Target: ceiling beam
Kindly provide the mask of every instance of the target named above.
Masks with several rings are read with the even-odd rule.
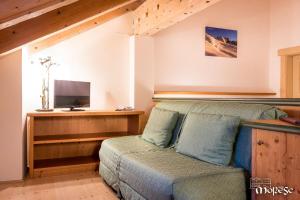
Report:
[[[40,0],[36,1],[28,0],[2,0],[0,4],[0,30],[16,24],[27,20],[41,15],[45,13],[70,4],[75,2],[79,0]]]
[[[221,0],[146,0],[140,7],[135,10],[134,15],[134,31],[135,35],[152,35],[174,24],[179,22],[196,13],[203,10],[212,5],[213,5]]]
[[[133,2],[125,3],[118,8],[112,11],[105,13],[102,14],[90,20],[88,20],[70,28],[59,32],[55,34],[45,38],[39,40],[28,45],[28,49],[30,54],[33,54],[38,52],[44,49],[54,45],[64,40],[68,39],[88,30],[89,30],[106,22],[114,18],[118,17],[127,13],[133,11],[138,7],[145,1],[143,0],[138,0]]]
[[[37,39],[69,27],[86,19],[99,14],[114,10],[115,9],[122,4],[128,2],[134,2],[129,0],[80,0],[73,3],[46,13],[37,17],[30,19],[9,27],[4,29],[0,30],[0,54],[1,54],[21,46]]]

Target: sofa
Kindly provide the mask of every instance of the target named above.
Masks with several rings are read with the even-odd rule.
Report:
[[[171,199],[188,200],[204,199],[205,200],[242,200],[247,198],[247,179],[245,174],[251,174],[251,128],[243,126],[243,121],[262,119],[276,119],[287,114],[276,108],[268,105],[230,102],[204,101],[164,101],[156,104],[155,108],[178,112],[178,118],[172,130],[172,137],[167,147],[160,147],[144,139],[141,135],[113,138],[103,141],[99,152],[100,160],[99,172],[104,181],[116,191],[120,198],[127,200],[167,200]],[[226,165],[210,163],[178,152],[178,141],[181,137],[182,128],[185,123],[187,117],[191,113],[218,114],[223,116],[235,116],[240,118],[240,123],[234,141],[230,163]]]

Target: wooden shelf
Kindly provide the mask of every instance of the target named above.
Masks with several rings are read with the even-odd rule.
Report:
[[[72,112],[68,111],[54,110],[56,111],[48,112],[35,112],[27,113],[27,116],[34,117],[66,117],[85,116],[124,116],[137,115],[141,115],[145,113],[142,111],[137,110],[127,111],[102,111],[94,110],[80,111]]]
[[[83,156],[85,157],[81,157],[63,158],[50,159],[40,160],[35,160],[34,163],[35,169],[38,169],[53,168],[65,166],[63,167],[69,167],[73,165],[78,165],[93,164],[99,164],[99,160],[98,159],[91,156]]]
[[[109,111],[93,110],[73,112],[63,111],[57,111],[50,112],[33,112],[27,114],[28,156],[29,177],[38,177],[42,176],[55,175],[78,172],[95,171],[99,165],[99,157],[98,153],[101,146],[101,141],[110,138],[123,136],[140,134],[141,130],[141,123],[144,112],[136,110],[130,111]]]
[[[51,159],[39,160],[35,160],[34,163],[34,177],[38,177],[52,175],[61,174],[62,172],[67,173],[72,173],[87,170],[97,170],[98,164],[99,166],[99,161],[100,160],[95,157],[89,156],[86,156],[82,157],[62,158]]]
[[[227,92],[209,91],[154,91],[154,94],[157,95],[220,95],[245,96],[273,96],[277,94],[274,92]]]
[[[127,132],[109,132],[107,133],[94,133],[76,134],[72,134],[54,135],[34,136],[34,140],[33,142],[35,145],[42,144],[64,143],[79,142],[98,141],[100,141],[114,137],[117,137],[129,135],[131,134]]]

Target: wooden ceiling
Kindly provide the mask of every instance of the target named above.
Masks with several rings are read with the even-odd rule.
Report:
[[[16,24],[34,17],[36,17],[45,13],[64,6],[75,2],[79,0],[1,0],[0,7],[0,30]]]
[[[4,53],[18,48],[26,44],[30,44],[30,51],[35,52],[55,44],[63,40],[83,32],[107,21],[131,11],[134,11],[134,33],[137,35],[152,35],[159,31],[176,23],[216,3],[221,0],[126,0],[0,0],[0,55]]]
[[[198,12],[203,10],[212,5],[213,5],[221,0],[146,0],[140,7],[135,10],[134,15],[134,31],[135,35],[152,35],[168,27],[177,23]]]
[[[125,14],[134,10],[139,6],[141,5],[142,1],[138,0],[138,1],[129,2],[122,5],[108,12],[104,12],[97,16],[92,18],[93,19],[85,20],[83,21],[76,26],[73,26],[69,28],[63,30],[57,33],[41,39],[36,41],[29,44],[29,51],[31,54],[36,53],[44,49],[54,45],[62,41],[77,35],[85,31],[89,30],[106,22],[117,17]]]
[[[138,0],[79,0],[74,2],[52,10],[36,17],[33,17],[21,22],[15,24],[4,29],[0,30],[0,54],[19,47],[30,42],[70,27],[85,20],[115,11],[115,10],[137,1]],[[42,0],[44,4],[42,4],[37,0],[32,2],[38,2],[35,6],[31,5],[30,8],[33,9],[51,2],[51,1]],[[17,14],[14,12],[9,13],[7,10],[3,17],[3,18],[7,19],[14,15],[19,17],[22,14]],[[16,6],[28,1],[22,0],[14,0],[15,2],[19,2],[19,4],[15,4]],[[6,0],[6,8],[11,7],[14,4],[9,4],[10,0]],[[3,5],[1,0],[1,9],[4,9],[5,5]],[[23,13],[27,13],[24,8],[21,12]],[[144,1],[138,1],[140,4]],[[3,20],[8,24],[8,21]]]

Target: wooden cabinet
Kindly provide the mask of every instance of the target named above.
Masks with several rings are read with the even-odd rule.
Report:
[[[293,193],[285,196],[286,195],[257,195],[253,190],[253,199],[263,200],[272,199],[284,199],[293,200],[300,199],[300,133],[293,133],[285,131],[264,130],[262,129],[254,128],[252,134],[252,178],[270,178],[272,186],[287,186],[294,189]],[[266,124],[276,125],[277,128],[281,126],[286,128],[290,126],[296,130],[296,127],[279,121],[274,120]],[[271,126],[266,127],[266,129],[272,127],[271,130],[275,128]]]
[[[96,170],[99,164],[99,158],[98,153],[102,141],[107,138],[138,134],[140,131],[141,116],[145,113],[142,111],[114,111],[110,112],[102,111],[84,111],[80,112],[60,112],[38,113],[28,113],[27,118],[28,152],[28,164],[30,177],[73,172],[92,170]]]

